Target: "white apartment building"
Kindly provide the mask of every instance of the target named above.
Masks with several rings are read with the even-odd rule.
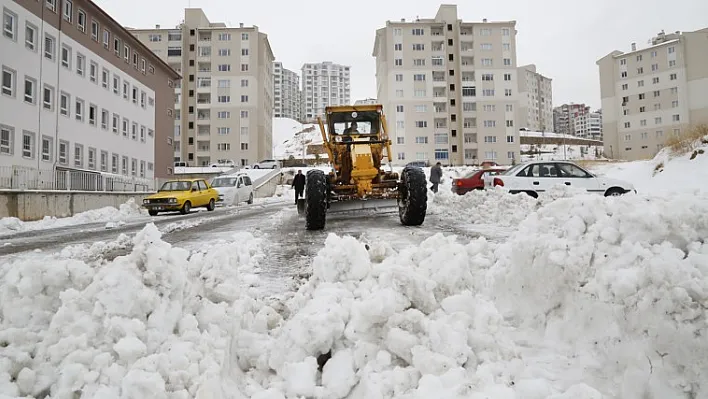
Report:
[[[575,135],[582,138],[601,141],[603,140],[602,133],[602,115],[601,111],[591,112],[583,113],[574,118],[573,117],[574,128],[573,130]]]
[[[570,135],[576,135],[575,128],[576,120],[581,117],[591,112],[591,108],[583,103],[579,104],[572,103],[568,104],[563,104],[552,109],[553,117],[553,131],[556,133]]]
[[[596,62],[599,67],[603,116],[603,132],[606,157],[633,160],[651,158],[662,148],[668,135],[677,135],[694,125],[708,122],[708,44],[708,27],[694,32],[660,33],[652,39],[650,48],[638,49],[634,43],[629,53],[614,51]]]
[[[355,105],[373,105],[378,104],[378,100],[374,98],[368,98],[366,99],[356,100],[354,104]]]
[[[241,165],[247,165],[272,156],[273,82],[273,65],[274,57],[266,34],[260,32],[257,26],[228,27],[223,23],[211,23],[202,10],[197,8],[186,8],[183,23],[173,29],[162,28],[131,30],[134,35],[159,56],[183,75],[183,84],[175,89],[175,105],[178,110],[174,133],[174,161],[186,162],[188,166],[207,166],[213,163],[230,160]]]
[[[169,136],[173,122],[173,110],[170,103],[172,87],[180,76],[137,41],[120,25],[94,3],[87,0],[52,0],[39,3],[33,0],[0,0],[3,19],[0,41],[0,65],[2,72],[0,95],[0,167],[19,168],[41,175],[59,170],[115,174],[139,178],[167,177],[172,174],[170,154],[172,142]]]
[[[297,73],[284,68],[281,62],[275,62],[273,67],[274,85],[274,117],[279,118],[281,117],[293,119],[299,121],[302,119],[302,102],[300,86],[300,78]]]
[[[484,161],[494,161],[500,164],[510,164],[519,160],[520,149],[518,120],[520,114],[519,103],[515,21],[489,22],[464,22],[458,18],[456,5],[441,5],[435,18],[395,22],[387,21],[386,27],[377,30],[373,54],[376,59],[377,97],[386,112],[397,164],[421,160],[451,165],[478,164]]]
[[[532,64],[519,67],[518,75],[519,79],[520,105],[519,122],[521,126],[533,131],[553,131],[552,81],[553,80],[542,75],[536,71],[536,66]]]
[[[307,63],[303,65],[301,70],[302,76],[302,95],[303,117],[304,121],[313,121],[319,116],[324,115],[324,111],[326,106],[347,105],[351,105],[350,80],[350,67],[329,62],[324,62],[320,63]]]

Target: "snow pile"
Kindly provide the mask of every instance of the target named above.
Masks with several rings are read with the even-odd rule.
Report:
[[[105,263],[88,263],[70,256],[77,251],[68,251],[62,256],[42,261],[19,260],[0,265],[0,397],[36,396],[72,397],[78,393],[87,398],[168,398],[194,398],[202,382],[219,373],[228,343],[228,333],[233,316],[230,304],[238,296],[254,294],[246,285],[254,285],[253,266],[264,257],[260,250],[261,241],[247,233],[235,234],[230,242],[218,242],[193,255],[160,240],[158,228],[150,224],[134,237],[130,254]],[[96,245],[92,250],[101,251],[106,246]]]
[[[437,215],[442,218],[460,221],[471,224],[492,224],[502,227],[516,226],[532,212],[536,210],[538,204],[537,200],[527,195],[511,195],[501,190],[492,189],[488,190],[476,190],[461,196],[452,192],[448,189],[441,188],[436,195],[429,191],[428,200],[428,214]]]
[[[48,216],[41,220],[29,222],[24,222],[17,218],[9,217],[0,219],[0,235],[17,233],[18,232],[30,231],[71,226],[89,223],[107,223],[107,228],[112,228],[121,223],[145,216],[147,216],[147,212],[140,207],[136,202],[134,198],[130,198],[126,203],[122,204],[117,208],[110,206],[79,213],[71,217],[61,218],[52,217]]]
[[[322,138],[320,130],[318,126],[314,124],[302,124],[290,118],[273,118],[273,130],[274,156],[278,159],[286,159],[291,155],[298,159],[302,159],[303,147],[312,144],[322,144]],[[315,156],[307,154],[307,158],[312,158]]]
[[[266,398],[298,397],[337,398],[602,398],[682,397],[687,391],[694,397],[708,396],[708,378],[701,371],[708,345],[702,332],[706,327],[705,308],[708,295],[708,197],[650,199],[635,195],[607,198],[558,189],[555,198],[528,217],[506,244],[493,244],[481,238],[465,244],[439,234],[414,247],[397,252],[383,242],[367,246],[353,238],[330,235],[313,263],[313,278],[294,295],[278,306],[248,299],[237,300],[239,324],[233,335],[227,379],[232,390],[237,384],[243,397]],[[210,385],[212,393],[224,390],[223,381]]]
[[[673,157],[669,148],[662,149],[652,160],[614,163],[606,165],[597,165],[591,168],[595,173],[609,177],[624,180],[633,183],[639,192],[650,193],[708,193],[708,145],[703,144],[687,154]]]

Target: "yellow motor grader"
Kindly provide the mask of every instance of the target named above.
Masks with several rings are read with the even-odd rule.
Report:
[[[305,198],[298,205],[299,212],[304,213],[307,230],[319,230],[325,228],[326,213],[397,207],[402,225],[413,226],[421,225],[425,219],[427,207],[427,188],[426,177],[422,169],[417,167],[405,167],[400,176],[392,170],[384,171],[381,163],[386,156],[390,165],[392,161],[391,144],[388,134],[382,105],[358,105],[356,106],[330,106],[325,109],[325,121],[318,117],[318,122],[324,142],[324,148],[328,155],[333,170],[328,174],[316,169],[308,171],[306,178]]]

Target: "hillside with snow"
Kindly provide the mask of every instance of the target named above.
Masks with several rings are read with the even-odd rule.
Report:
[[[646,193],[650,192],[657,193],[684,193],[689,192],[694,193],[699,192],[704,193],[708,192],[708,144],[698,144],[694,150],[678,156],[674,155],[669,148],[665,148],[656,155],[653,160],[610,163],[602,165],[596,165],[591,168],[595,173],[632,182],[638,190]]]
[[[273,129],[274,157],[277,159],[287,159],[291,156],[300,159],[303,157],[303,152],[308,144],[322,144],[322,137],[318,126],[314,124],[302,124],[290,118],[273,118]],[[314,155],[306,155],[307,158],[314,158]]]

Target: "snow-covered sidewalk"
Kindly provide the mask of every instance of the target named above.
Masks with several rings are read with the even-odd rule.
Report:
[[[435,234],[421,244],[397,250],[383,242],[366,244],[353,238],[330,235],[312,264],[313,277],[296,292],[279,298],[259,299],[257,266],[266,261],[263,238],[247,233],[239,233],[191,253],[163,242],[152,224],[133,238],[133,252],[109,262],[86,255],[105,250],[107,244],[73,248],[47,258],[27,257],[0,264],[0,398],[51,393],[51,397],[64,397],[80,391],[85,398],[403,398],[584,398],[705,397],[708,392],[704,361],[707,351],[705,309],[708,295],[708,196],[628,195],[612,199],[559,189],[536,200],[523,196],[504,196],[494,191],[430,198],[432,212],[467,212],[468,218],[515,227],[506,240],[498,243],[479,238],[465,243],[450,235]],[[494,212],[502,200],[505,211]]]

